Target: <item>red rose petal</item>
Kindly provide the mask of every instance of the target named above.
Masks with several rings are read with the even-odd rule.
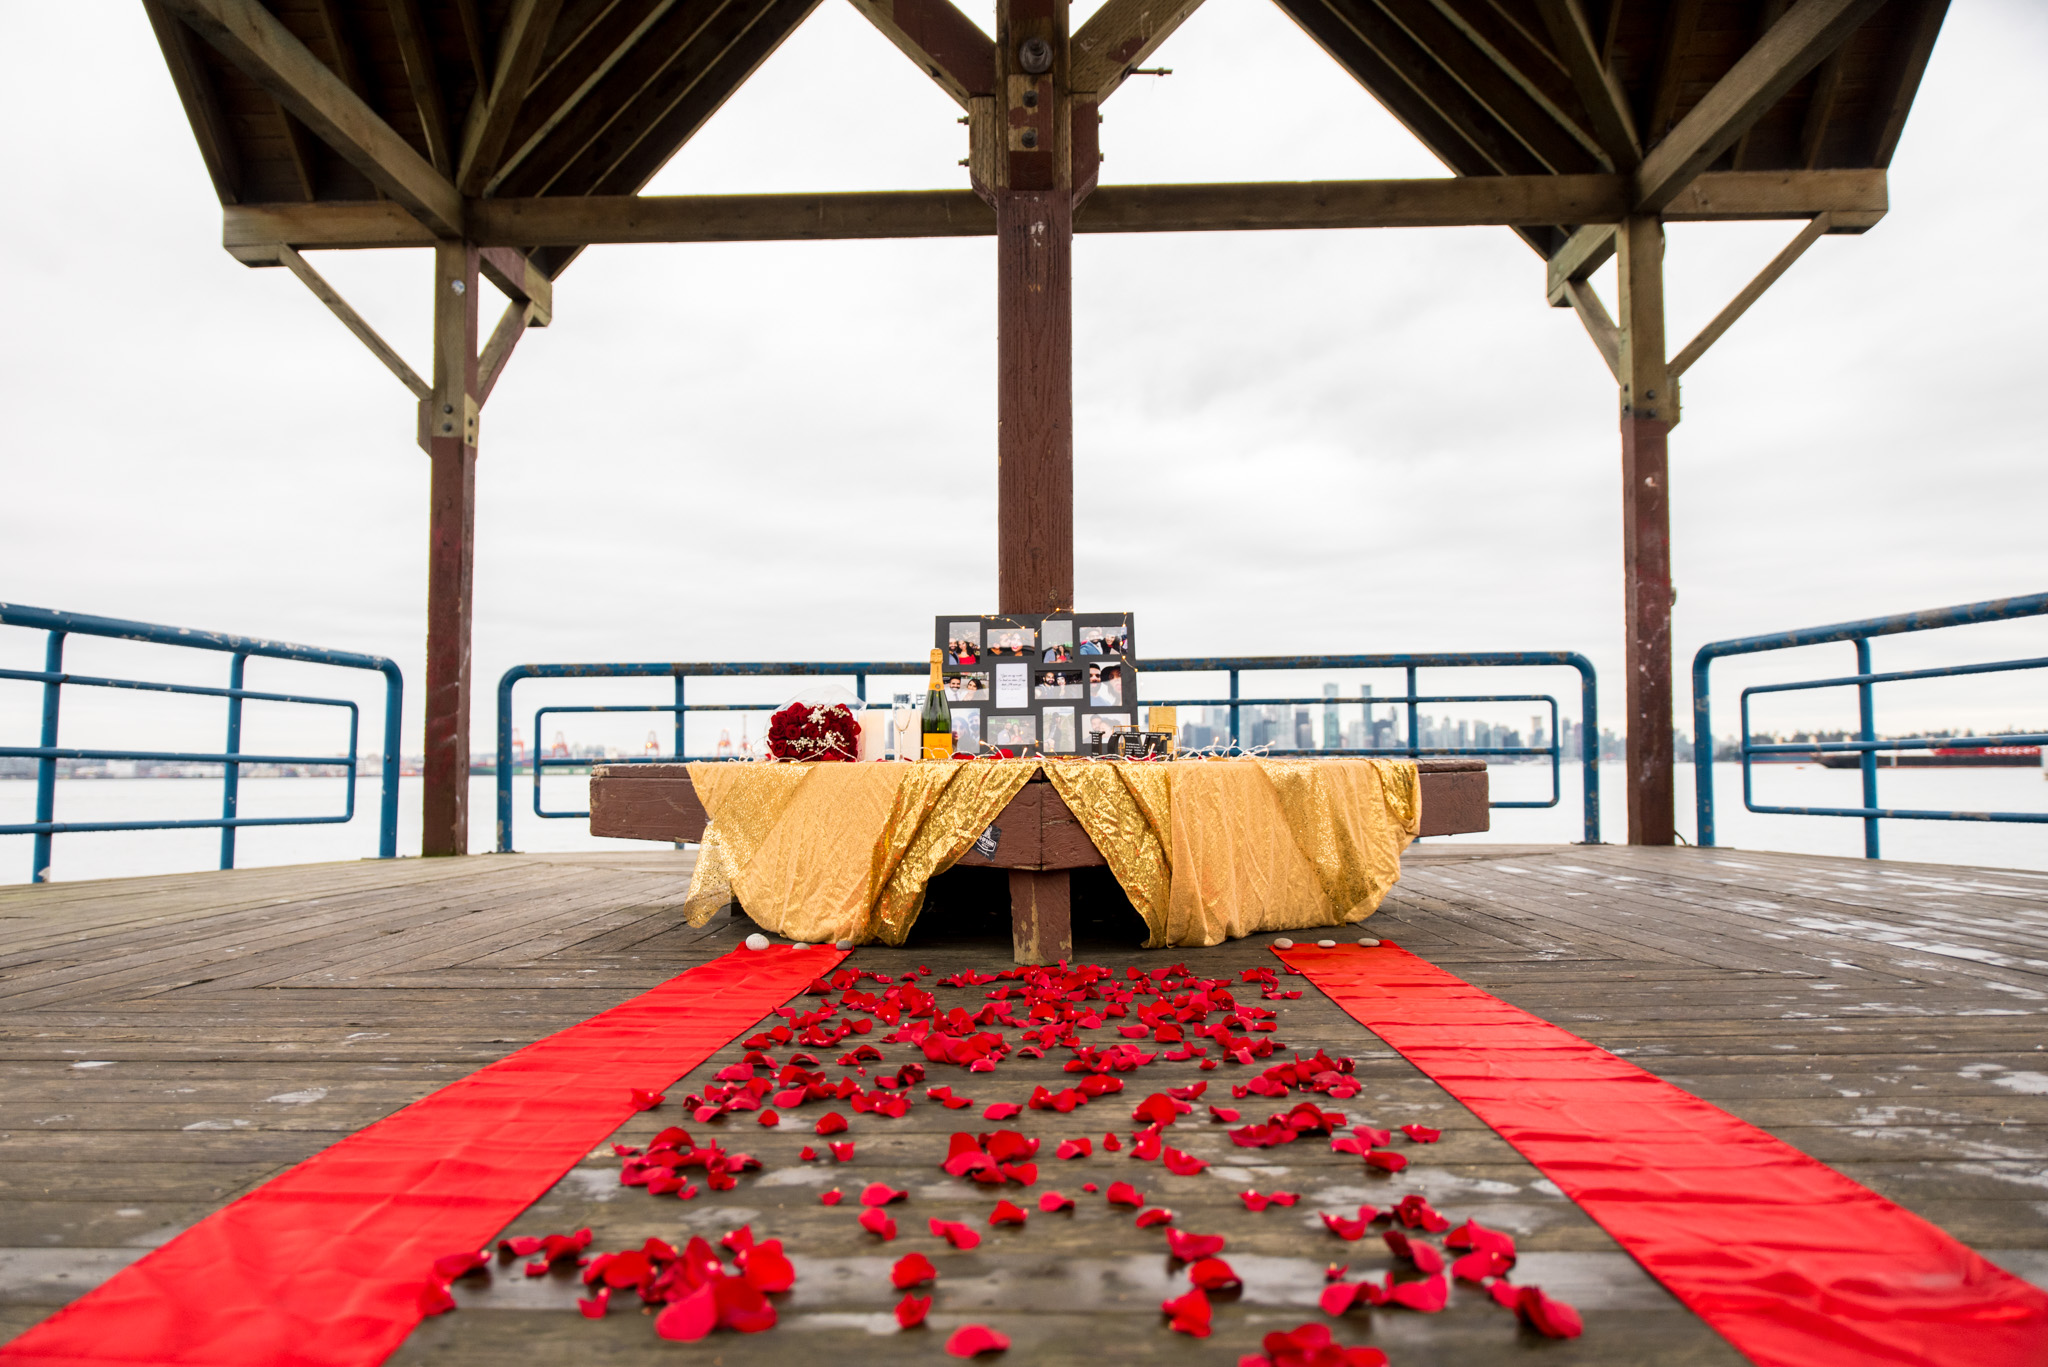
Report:
[[[892,1188],[882,1182],[873,1182],[863,1189],[860,1199],[861,1205],[870,1207],[881,1206],[903,1200],[907,1195],[906,1191]]]
[[[1218,1290],[1241,1286],[1241,1280],[1227,1262],[1220,1257],[1204,1257],[1191,1265],[1188,1270],[1189,1277],[1195,1286],[1208,1290]]]
[[[778,1113],[772,1109],[765,1109],[757,1117],[757,1124],[764,1127],[774,1127],[779,1126],[781,1119]]]
[[[838,1112],[829,1112],[818,1120],[814,1127],[816,1133],[821,1136],[844,1132],[848,1129],[848,1120]]]
[[[929,1295],[922,1297],[907,1294],[895,1309],[895,1315],[900,1328],[906,1330],[924,1323],[932,1303],[933,1298]]]
[[[1424,1280],[1401,1283],[1390,1287],[1387,1298],[1389,1303],[1401,1305],[1425,1313],[1435,1313],[1444,1309],[1448,1299],[1448,1281],[1440,1272]]]
[[[1451,1265],[1451,1273],[1455,1278],[1482,1284],[1489,1278],[1502,1276],[1513,1268],[1513,1260],[1505,1257],[1494,1249],[1473,1250],[1456,1259]]]
[[[637,1112],[654,1109],[666,1100],[664,1093],[634,1087],[630,1092],[631,1108]]]
[[[1136,1228],[1144,1229],[1171,1224],[1175,1217],[1174,1211],[1158,1207],[1151,1207],[1140,1211],[1134,1222]]]
[[[1339,1281],[1325,1287],[1319,1299],[1321,1310],[1332,1316],[1340,1316],[1346,1313],[1358,1298],[1361,1288],[1359,1284]]]
[[[1212,1331],[1213,1309],[1205,1291],[1198,1287],[1178,1298],[1162,1302],[1161,1311],[1169,1317],[1169,1329],[1196,1337],[1209,1337]]]
[[[988,1223],[992,1226],[1003,1224],[1022,1226],[1026,1223],[1027,1214],[1024,1210],[1008,1200],[1001,1200],[996,1206],[988,1218]]]
[[[708,1282],[678,1300],[671,1302],[655,1319],[655,1329],[659,1337],[673,1341],[693,1342],[703,1339],[717,1326],[719,1319],[718,1307],[712,1284]]]
[[[933,1218],[928,1221],[931,1234],[944,1238],[950,1246],[957,1250],[966,1251],[977,1247],[981,1240],[980,1233],[964,1223]]]
[[[923,1253],[912,1253],[900,1259],[894,1264],[891,1274],[892,1284],[898,1289],[906,1289],[937,1279],[937,1269]]]
[[[1169,1148],[1164,1151],[1164,1165],[1171,1174],[1186,1176],[1199,1174],[1206,1169],[1206,1164],[1202,1159],[1179,1150]]]
[[[1347,1241],[1355,1241],[1363,1237],[1367,1230],[1370,1222],[1369,1218],[1350,1219],[1323,1212],[1321,1217],[1327,1228],[1338,1237]]]
[[[600,1288],[596,1296],[590,1299],[578,1298],[576,1303],[580,1313],[587,1318],[595,1319],[604,1317],[607,1311],[613,1288],[606,1286]]]
[[[1393,1151],[1373,1150],[1365,1155],[1366,1165],[1375,1169],[1390,1172],[1399,1172],[1409,1164],[1406,1156]]]
[[[838,1189],[832,1189],[821,1194],[819,1199],[821,1204],[828,1206],[837,1206],[844,1198],[844,1193]]]
[[[885,1241],[893,1240],[897,1233],[896,1222],[879,1208],[870,1208],[863,1211],[859,1218],[859,1223],[863,1229]]]
[[[1107,1199],[1110,1204],[1132,1207],[1143,1207],[1146,1203],[1146,1198],[1129,1183],[1120,1181],[1111,1184],[1107,1192]]]
[[[1086,1193],[1093,1194],[1097,1193],[1101,1189],[1094,1182],[1083,1183],[1082,1190]]]
[[[1213,1123],[1237,1123],[1241,1117],[1240,1111],[1235,1108],[1212,1106],[1209,1107]]]
[[[1013,1118],[1022,1113],[1022,1107],[1012,1103],[993,1103],[984,1109],[983,1115],[986,1120],[998,1121]]]
[[[1039,1198],[1039,1209],[1045,1213],[1074,1210],[1076,1204],[1073,1198],[1065,1196],[1057,1191],[1048,1191]]]
[[[819,1157],[815,1148],[807,1145],[802,1148],[799,1155],[800,1161],[809,1162],[814,1161]]]
[[[1010,1338],[983,1325],[971,1324],[962,1326],[949,1338],[945,1346],[946,1353],[956,1357],[970,1358],[986,1353],[1006,1351],[1010,1345]]]
[[[1106,1152],[1116,1152],[1121,1150],[1122,1144],[1114,1133],[1107,1133],[1103,1139],[1102,1146]]]
[[[440,1282],[431,1282],[422,1287],[418,1299],[418,1306],[423,1315],[437,1315],[455,1309],[456,1303],[448,1286]]]
[[[855,1152],[855,1143],[851,1141],[845,1142],[828,1142],[828,1148],[834,1160],[841,1163],[851,1161]]]
[[[1176,1258],[1191,1263],[1220,1252],[1226,1247],[1226,1238],[1220,1235],[1196,1234],[1177,1229],[1170,1229],[1167,1234],[1169,1252]]]
[[[1516,1307],[1518,1315],[1544,1336],[1555,1338],[1573,1338],[1582,1335],[1583,1325],[1579,1314],[1569,1305],[1549,1298],[1537,1287],[1526,1286],[1519,1288]]]
[[[1092,1155],[1093,1145],[1092,1140],[1085,1138],[1062,1141],[1057,1147],[1056,1156],[1063,1161]]]
[[[1433,1143],[1438,1141],[1442,1130],[1414,1123],[1401,1125],[1400,1130],[1410,1139],[1422,1143]]]

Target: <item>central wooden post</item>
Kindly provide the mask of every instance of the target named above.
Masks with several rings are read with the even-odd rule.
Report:
[[[998,294],[998,607],[1001,612],[1043,612],[1073,608],[1072,305],[1071,289],[1073,184],[1066,0],[999,0],[997,39],[999,86],[991,116],[991,183],[983,188],[997,212]]]
[[[1678,418],[1678,394],[1666,364],[1662,284],[1663,228],[1656,216],[1635,216],[1622,221],[1617,238],[1621,317],[1619,341],[1623,492],[1628,842],[1633,845],[1674,844],[1673,719],[1668,434]]]
[[[443,241],[436,246],[433,394],[423,402],[422,435],[431,461],[422,855],[428,856],[467,853],[471,674],[471,628],[478,409],[478,248],[465,242]]]

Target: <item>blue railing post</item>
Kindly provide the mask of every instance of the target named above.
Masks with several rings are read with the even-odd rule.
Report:
[[[513,817],[512,698],[514,684],[531,673],[530,666],[513,666],[499,680],[497,706],[496,824],[496,853],[513,853],[512,832]],[[540,737],[536,734],[532,743],[532,781],[538,790],[542,768],[540,761]]]
[[[1708,678],[1712,657],[1703,649],[1695,658],[1692,677],[1694,712],[1696,823],[1696,845],[1702,848],[1712,848],[1716,841],[1714,805],[1713,768],[1714,755],[1711,729]]]
[[[678,671],[673,677],[675,714],[674,725],[673,755],[676,762],[682,762],[687,753],[686,744],[686,676]]]
[[[381,768],[379,857],[385,859],[396,858],[399,794],[402,763],[401,749],[403,696],[402,673],[394,662],[384,661],[379,667],[386,679],[385,722]]]
[[[63,646],[66,632],[51,629],[47,636],[44,683],[40,746],[46,750],[55,749],[58,741]],[[45,827],[54,821],[54,798],[57,760],[54,756],[44,755],[38,759],[35,822]],[[48,882],[52,856],[52,832],[43,828],[33,835],[32,882]]]
[[[1232,701],[1229,710],[1229,733],[1232,749],[1241,749],[1240,710],[1235,700],[1240,697],[1240,671],[1233,667],[1229,672],[1229,696]]]
[[[238,815],[239,777],[239,762],[230,757],[224,764],[224,778],[219,866],[223,871],[234,868],[236,837],[236,826],[232,824]],[[227,728],[224,754],[235,757],[240,751],[243,700],[240,694],[244,687],[247,654],[236,652],[231,658],[229,677],[230,696],[227,701]]]
[[[1866,676],[1858,685],[1859,718],[1860,722],[1859,740],[1867,744],[1875,742],[1873,686]],[[1860,755],[1863,806],[1867,809],[1877,808],[1877,763],[1875,749],[1865,748]],[[1864,820],[1865,858],[1880,858],[1878,817],[1868,815]],[[1872,673],[1872,656],[1868,637],[1859,637],[1854,640],[1858,675],[1867,676]]]
[[[1599,737],[1596,671],[1591,661],[1581,654],[1572,651],[1565,660],[1580,672],[1582,681],[1582,721],[1581,752],[1583,769],[1582,796],[1584,844],[1601,844],[1601,822],[1599,776]]]
[[[1419,696],[1417,667],[1411,665],[1406,668],[1407,718],[1407,752],[1409,756],[1419,758],[1421,739],[1419,728],[1419,704],[1416,700]]]

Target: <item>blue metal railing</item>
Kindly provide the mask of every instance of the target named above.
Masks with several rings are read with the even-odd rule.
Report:
[[[1330,756],[1547,756],[1551,762],[1551,794],[1547,801],[1500,801],[1489,805],[1502,808],[1551,807],[1559,804],[1562,752],[1556,697],[1539,694],[1424,695],[1418,691],[1417,671],[1426,668],[1570,667],[1580,673],[1583,828],[1585,843],[1599,843],[1597,680],[1592,662],[1578,652],[1462,652],[1423,654],[1202,657],[1139,661],[1138,678],[1167,673],[1228,673],[1228,698],[1147,699],[1145,704],[1228,707],[1230,745],[1241,746],[1241,709],[1256,706],[1402,705],[1406,711],[1405,743],[1369,749],[1268,749],[1264,753]],[[579,678],[673,678],[673,703],[551,706],[537,709],[534,717],[533,810],[548,819],[587,819],[589,811],[547,811],[541,800],[542,779],[548,768],[586,767],[590,758],[545,756],[539,744],[541,718],[552,713],[670,713],[674,716],[672,754],[594,761],[607,764],[680,762],[692,758],[686,754],[685,719],[692,712],[762,712],[762,703],[694,703],[686,700],[685,680],[695,677],[852,677],[857,695],[865,700],[869,677],[924,679],[927,666],[921,662],[867,662],[805,663],[691,663],[669,662],[520,665],[506,671],[498,687],[496,792],[498,852],[513,851],[513,690],[521,680]],[[1551,743],[1546,746],[1422,746],[1419,708],[1422,703],[1510,702],[1537,702],[1549,705]],[[1240,688],[1242,673],[1379,669],[1404,669],[1407,686],[1403,695],[1379,697],[1244,697]]]
[[[1856,674],[1752,687],[1741,694],[1743,792],[1745,809],[1758,813],[1849,817],[1863,820],[1866,858],[1879,858],[1879,819],[2048,823],[2048,813],[1947,811],[1884,808],[1878,805],[1876,754],[1956,746],[1956,738],[1879,739],[1875,733],[1873,688],[1876,684],[2048,668],[2048,657],[1883,673],[1872,672],[1871,638],[2048,614],[2048,592],[1711,643],[1699,649],[1693,664],[1697,836],[1700,847],[1715,845],[1713,770],[1708,673],[1712,661],[1724,657],[1844,641],[1855,645]],[[1751,778],[1755,754],[1851,752],[1861,756],[1862,806],[1853,808],[1762,806],[1755,803]],[[1752,740],[1748,711],[1752,694],[1802,691],[1853,686],[1858,690],[1859,737],[1852,741],[1755,744]],[[1968,738],[1968,747],[2048,744],[2048,735],[2018,734]]]
[[[351,700],[254,691],[243,688],[247,659],[261,657],[375,671],[385,675],[385,719],[379,816],[379,858],[395,858],[403,682],[398,665],[383,657],[196,630],[0,603],[0,624],[47,632],[43,670],[0,669],[0,679],[42,684],[41,740],[37,746],[0,746],[0,757],[37,759],[36,813],[33,822],[0,825],[0,835],[33,834],[32,881],[47,882],[54,834],[134,830],[220,828],[220,868],[233,868],[236,830],[240,827],[345,823],[354,817],[359,709]],[[223,804],[220,818],[141,821],[61,822],[54,819],[57,763],[66,759],[221,764],[224,772]],[[223,698],[228,701],[225,748],[218,753],[92,749],[59,746],[60,693],[66,685]],[[223,688],[71,674],[63,670],[64,641],[75,634],[230,653],[229,683]],[[344,708],[350,717],[347,757],[246,754],[241,751],[242,705],[246,700]],[[292,764],[342,767],[348,771],[344,812],[329,816],[247,817],[239,815],[239,777],[242,764]]]

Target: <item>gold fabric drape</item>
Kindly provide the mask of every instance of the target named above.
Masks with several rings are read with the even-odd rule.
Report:
[[[1242,760],[1124,763],[1067,759],[858,764],[691,765],[691,777],[711,819],[685,906],[691,924],[701,924],[734,897],[762,927],[795,940],[903,943],[920,912],[928,880],[954,864],[1041,768],[1091,839],[1148,927],[1147,947],[1210,945],[1250,933],[1354,924],[1372,914],[1399,875],[1399,855],[1419,829],[1420,787],[1412,760]]]

